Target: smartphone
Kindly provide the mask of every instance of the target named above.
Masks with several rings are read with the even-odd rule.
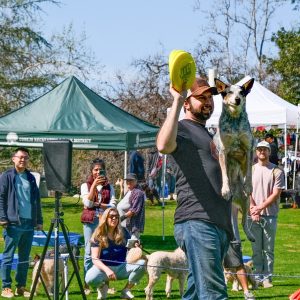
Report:
[[[99,176],[106,176],[106,170],[102,169],[100,170],[99,171]]]

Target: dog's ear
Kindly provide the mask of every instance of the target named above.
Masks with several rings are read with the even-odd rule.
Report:
[[[221,93],[225,91],[225,89],[229,86],[220,80],[216,78],[214,80],[216,88],[217,88],[218,93]]]
[[[249,92],[250,94],[250,92],[252,88],[254,83],[254,79],[252,77],[251,79],[247,81],[247,82],[242,85],[243,93],[245,97]]]

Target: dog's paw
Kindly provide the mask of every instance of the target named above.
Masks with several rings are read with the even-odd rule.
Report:
[[[221,194],[222,192],[222,196],[225,200],[229,201],[232,197],[232,194],[229,188],[230,187],[222,187]]]

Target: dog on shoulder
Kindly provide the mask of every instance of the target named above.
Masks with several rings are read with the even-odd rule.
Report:
[[[239,282],[236,273],[237,273],[237,269],[235,268],[224,268],[224,275],[226,284],[231,283],[232,283],[232,291],[238,291],[242,290],[242,287]],[[251,260],[244,264],[244,266],[247,276],[247,280],[249,288],[256,289],[257,289],[257,285],[253,272],[253,263]]]
[[[172,283],[173,279],[178,279],[179,283],[179,290],[181,297],[184,292],[184,287],[185,281],[187,277],[188,272],[187,270],[188,266],[187,261],[185,254],[181,248],[177,248],[174,252],[161,251],[157,251],[147,256],[147,269],[149,277],[148,284],[146,288],[145,287],[146,300],[152,300],[153,298],[154,285],[156,284],[160,277],[162,272],[167,273],[166,285],[165,290],[167,298],[171,297]]]
[[[252,191],[252,174],[253,152],[254,139],[252,133],[246,110],[246,97],[250,92],[255,79],[251,79],[241,86],[235,85],[228,85],[215,78],[215,84],[218,91],[222,95],[223,99],[222,112],[219,121],[219,127],[217,133],[213,139],[219,151],[219,158],[222,174],[222,196],[227,200],[231,200],[242,210],[242,224],[247,237],[250,241],[254,241],[254,238],[246,224],[248,209],[249,211],[249,198]]]

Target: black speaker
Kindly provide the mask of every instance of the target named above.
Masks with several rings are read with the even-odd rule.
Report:
[[[68,192],[71,186],[71,176],[72,154],[72,145],[71,141],[67,140],[65,141],[51,141],[43,143],[43,148],[44,166],[47,189],[60,192]]]

